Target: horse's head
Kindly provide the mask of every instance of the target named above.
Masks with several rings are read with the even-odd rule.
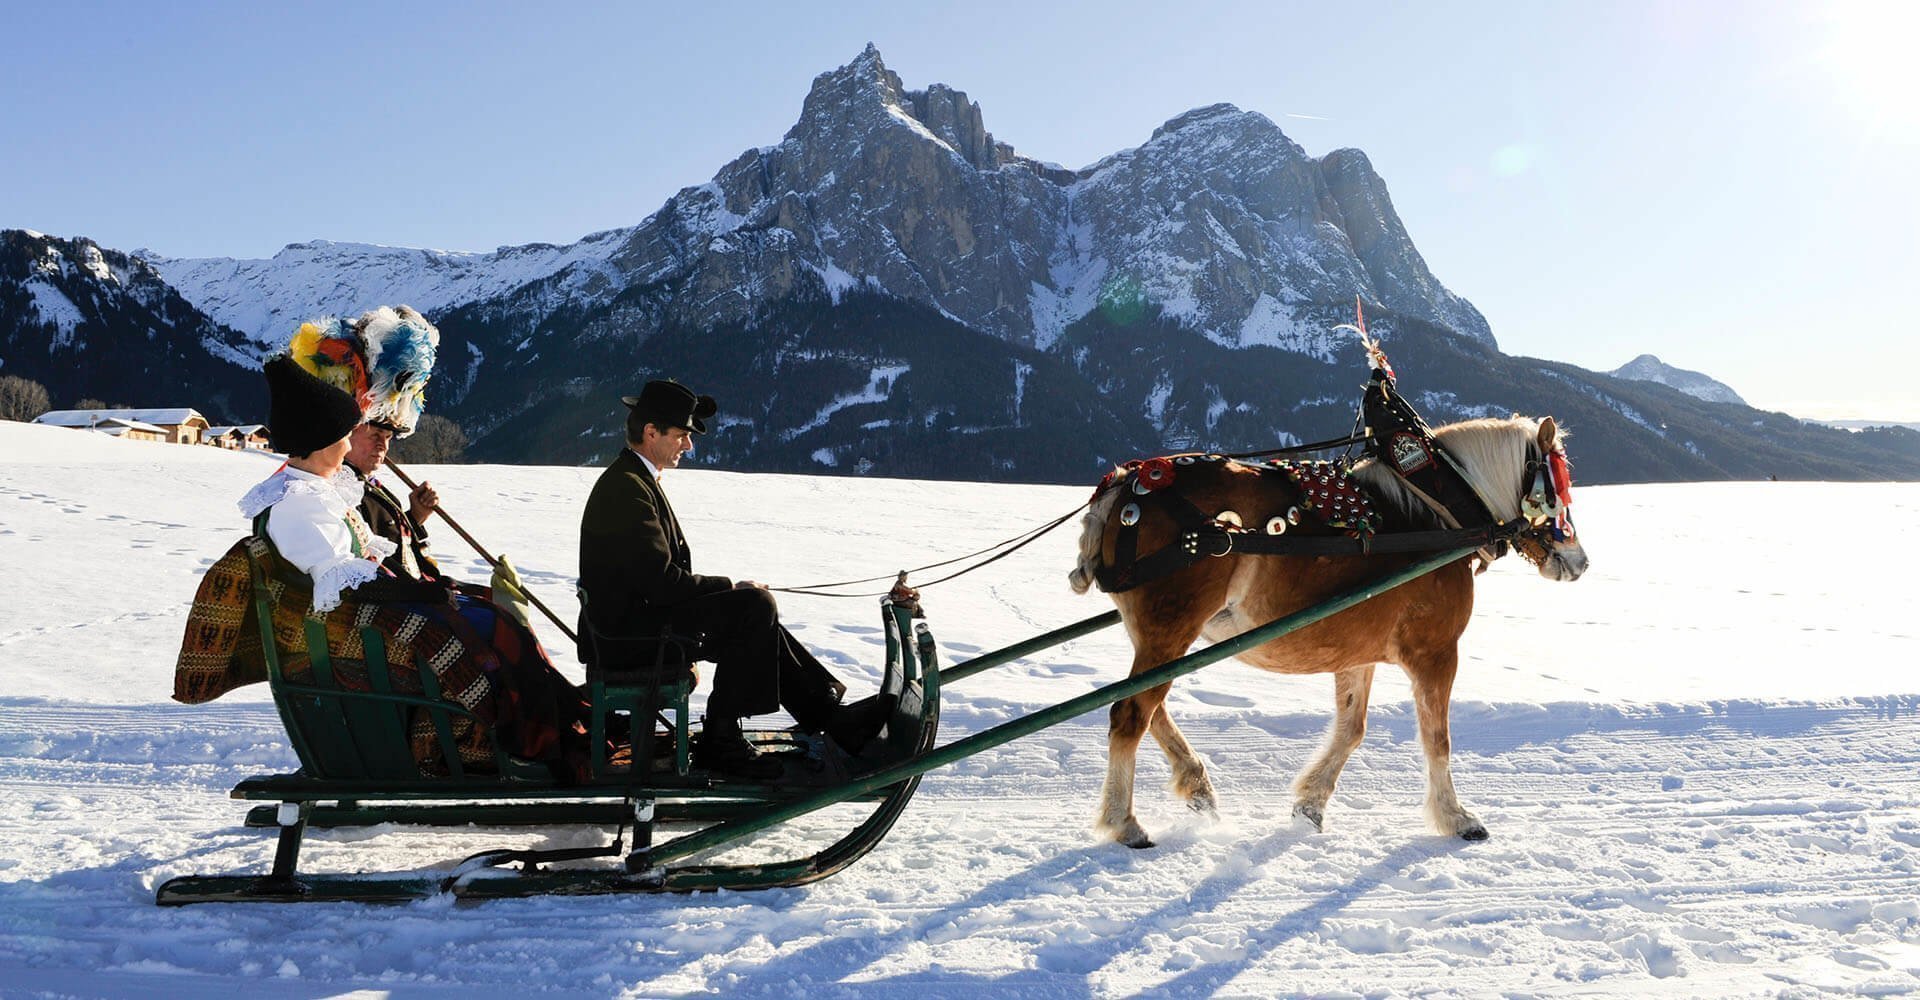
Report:
[[[1579,578],[1588,568],[1588,559],[1578,538],[1570,513],[1571,470],[1563,446],[1564,436],[1551,416],[1539,420],[1537,431],[1528,445],[1526,465],[1520,486],[1518,511],[1530,524],[1513,541],[1514,549],[1536,566],[1542,576],[1555,581],[1571,581]]]

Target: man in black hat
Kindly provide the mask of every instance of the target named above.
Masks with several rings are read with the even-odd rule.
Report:
[[[442,573],[430,554],[426,521],[437,510],[438,494],[430,482],[423,481],[410,491],[405,503],[376,476],[387,457],[392,440],[407,430],[377,417],[359,425],[349,435],[350,447],[344,463],[363,482],[364,492],[359,511],[373,533],[395,543],[397,549],[382,565],[403,579],[430,580],[442,578]]]
[[[885,721],[886,707],[875,698],[851,707],[838,704],[846,688],[779,624],[776,602],[762,583],[693,573],[689,546],[658,479],[694,449],[693,435],[704,432],[718,405],[672,380],[653,380],[636,396],[622,397],[629,411],[626,423],[627,445],[594,485],[581,522],[580,582],[589,599],[579,628],[583,637],[592,625],[605,634],[639,634],[670,627],[674,632],[706,635],[702,656],[716,664],[704,727],[695,750],[700,763],[711,770],[763,780],[780,776],[781,763],[758,753],[742,734],[740,718],[785,708],[804,729],[827,733],[843,750],[856,754]],[[580,656],[586,662],[591,650],[583,641]]]

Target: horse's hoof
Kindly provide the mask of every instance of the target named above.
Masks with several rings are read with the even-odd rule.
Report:
[[[1490,834],[1484,826],[1476,821],[1459,831],[1460,838],[1469,842],[1481,842],[1490,839]]]
[[[1212,819],[1218,819],[1217,803],[1213,795],[1209,792],[1195,794],[1187,800],[1188,807],[1195,812]]]
[[[1129,819],[1125,824],[1113,831],[1113,838],[1119,843],[1132,849],[1145,849],[1155,846],[1145,829],[1135,820]]]
[[[1296,821],[1303,821],[1311,826],[1313,832],[1323,832],[1323,813],[1321,808],[1305,803],[1297,803],[1293,809],[1292,814]]]

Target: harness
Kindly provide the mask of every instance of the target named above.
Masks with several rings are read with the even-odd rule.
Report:
[[[1496,519],[1487,500],[1477,492],[1454,457],[1440,444],[1431,428],[1396,390],[1393,373],[1380,355],[1362,399],[1362,416],[1370,432],[1365,445],[1369,455],[1397,473],[1405,483],[1450,529],[1494,524]]]
[[[1442,529],[1380,533],[1381,520],[1370,498],[1349,475],[1350,461],[1295,462],[1275,459],[1241,466],[1285,480],[1279,486],[1290,494],[1288,510],[1257,528],[1243,525],[1235,512],[1205,513],[1178,491],[1169,490],[1182,466],[1231,461],[1242,456],[1187,454],[1130,462],[1103,478],[1094,493],[1095,500],[1113,488],[1130,491],[1119,510],[1113,563],[1096,567],[1093,576],[1104,592],[1118,593],[1158,580],[1206,559],[1229,555],[1352,556],[1426,552],[1466,546],[1478,547],[1483,566],[1504,555],[1518,539],[1545,531],[1561,542],[1569,535],[1570,473],[1562,449],[1542,455],[1537,443],[1530,443],[1519,516],[1503,523],[1414,408],[1397,392],[1393,370],[1375,341],[1367,341],[1373,369],[1360,406],[1363,432],[1331,445],[1362,443],[1368,455],[1394,472],[1446,527]],[[1175,541],[1145,555],[1138,554],[1140,522],[1151,509],[1176,525]]]
[[[1095,496],[1115,488],[1129,491],[1119,511],[1113,563],[1095,567],[1093,577],[1104,592],[1119,593],[1160,579],[1207,559],[1235,554],[1263,556],[1360,556],[1427,552],[1471,545],[1480,548],[1505,545],[1531,526],[1525,518],[1464,528],[1380,533],[1381,520],[1368,497],[1337,462],[1270,462],[1243,466],[1282,480],[1275,488],[1290,491],[1287,511],[1256,527],[1244,526],[1233,512],[1207,514],[1179,491],[1169,490],[1179,467],[1233,461],[1212,453],[1172,456],[1131,463],[1104,479]],[[1144,556],[1138,554],[1140,524],[1150,510],[1173,522],[1178,533],[1172,542]]]

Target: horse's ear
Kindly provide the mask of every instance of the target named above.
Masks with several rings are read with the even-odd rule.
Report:
[[[1552,452],[1555,448],[1558,436],[1557,424],[1552,416],[1546,416],[1540,421],[1537,437],[1537,441],[1542,452],[1547,453]]]

